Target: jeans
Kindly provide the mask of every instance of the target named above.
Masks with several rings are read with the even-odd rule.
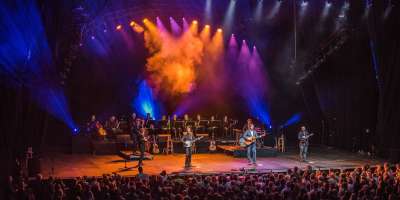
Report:
[[[140,154],[139,161],[138,165],[141,166],[142,166],[143,159],[144,159],[145,146],[146,145],[142,142],[139,143],[139,148]]]
[[[185,147],[186,154],[185,155],[185,167],[190,167],[191,165],[191,164],[192,148],[190,147]]]
[[[299,144],[300,152],[300,160],[304,160],[304,162],[307,158],[308,146],[309,145],[305,143],[301,143]]]
[[[249,163],[254,163],[255,165],[256,161],[256,142],[252,143],[251,145],[247,146],[247,156]]]

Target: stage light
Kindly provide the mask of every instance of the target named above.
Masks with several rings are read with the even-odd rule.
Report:
[[[303,5],[303,7],[308,5],[308,1],[304,0],[302,0],[301,5],[302,7]]]
[[[262,17],[263,7],[263,0],[258,0],[257,6],[254,13],[254,18],[256,22],[260,22]]]
[[[78,134],[79,133],[79,129],[77,128],[73,128],[73,134]]]
[[[325,3],[326,8],[327,7],[331,7],[332,3],[330,0],[327,0]]]
[[[210,25],[205,25],[205,28],[208,28],[206,29],[210,28]]]
[[[384,19],[387,19],[392,11],[392,10],[394,7],[394,5],[390,3],[389,4],[386,8],[384,14]]]
[[[204,11],[204,22],[206,23],[210,23],[212,20],[212,0],[206,0]]]
[[[121,30],[122,29],[122,25],[117,25],[116,28],[116,30]]]
[[[267,14],[267,19],[271,19],[276,16],[280,9],[282,2],[281,0],[278,0],[272,8],[268,15]]]
[[[91,36],[91,39],[94,40],[95,38],[95,36]]]
[[[130,24],[130,26],[134,26],[136,23],[133,21],[131,21]]]
[[[223,31],[221,30],[223,29],[219,28],[218,27],[217,32],[221,33]]]
[[[145,17],[142,21],[145,23],[148,21],[147,17],[146,19]]]
[[[198,21],[197,20],[193,20],[192,23],[194,24],[198,24]]]
[[[332,3],[330,0],[326,0],[325,3],[325,7],[324,5],[323,12],[321,13],[320,22],[320,26],[322,27],[326,19],[329,14]]]
[[[226,33],[230,33],[232,30],[234,23],[235,16],[236,2],[235,0],[230,0],[230,2],[226,11],[224,18],[223,24],[223,28],[225,32]]]
[[[107,29],[104,29],[103,32],[106,33],[107,31]]]

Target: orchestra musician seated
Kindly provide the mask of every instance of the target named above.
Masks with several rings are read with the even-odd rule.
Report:
[[[106,122],[105,126],[108,134],[110,138],[115,138],[118,133],[119,135],[122,131],[119,126],[120,124],[120,123],[116,117],[115,116],[111,116],[109,120],[107,121]]]
[[[96,135],[97,130],[96,125],[97,121],[98,122],[95,115],[93,115],[95,114],[91,115],[91,118],[89,122],[87,122],[86,127],[86,132],[91,135],[93,136]]]

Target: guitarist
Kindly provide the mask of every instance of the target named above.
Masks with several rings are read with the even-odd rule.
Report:
[[[309,137],[313,134],[311,134],[307,131],[305,126],[301,126],[300,132],[298,133],[299,147],[300,151],[299,155],[300,157],[300,161],[306,162],[308,150],[309,140],[308,141]]]
[[[185,168],[189,168],[193,166],[191,164],[192,148],[192,144],[188,145],[185,145],[185,142],[189,141],[191,142],[195,140],[191,126],[187,126],[186,128],[186,132],[183,132],[183,136],[182,136],[181,140],[184,144],[185,152]]]
[[[247,145],[247,152],[248,164],[251,165],[256,165],[256,140],[254,140],[251,144]],[[258,138],[260,137],[257,133],[254,128],[254,124],[253,123],[249,123],[248,126],[248,130],[244,133],[243,138]]]
[[[145,146],[148,141],[147,140],[146,134],[146,130],[145,128],[141,128],[140,127],[139,132],[137,135],[137,140],[140,153],[139,161],[138,163],[138,167],[142,167],[143,166],[143,162],[145,150],[146,146]]]

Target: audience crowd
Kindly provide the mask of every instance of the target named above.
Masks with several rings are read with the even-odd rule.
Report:
[[[114,199],[118,200],[127,199],[195,200],[202,199],[214,199],[218,200],[227,199],[302,199],[359,199],[363,200],[372,199],[399,199],[400,193],[400,165],[392,166],[385,164],[381,166],[370,167],[366,166],[352,170],[328,170],[324,171],[312,169],[309,165],[306,169],[293,168],[283,173],[274,172],[264,173],[257,173],[202,175],[169,175],[164,171],[159,175],[150,176],[143,173],[143,169],[139,167],[139,174],[133,177],[125,177],[117,174],[105,175],[101,177],[79,177],[72,180],[64,180],[53,178],[43,179],[40,174],[33,180],[28,180],[9,177],[6,193],[8,199],[23,199],[36,200],[57,199],[90,200]]]

